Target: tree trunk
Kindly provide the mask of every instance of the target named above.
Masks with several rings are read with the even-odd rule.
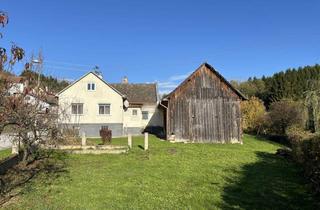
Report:
[[[25,165],[29,164],[28,163],[28,160],[29,152],[27,147],[24,147],[23,152],[23,157],[22,161],[24,164]]]

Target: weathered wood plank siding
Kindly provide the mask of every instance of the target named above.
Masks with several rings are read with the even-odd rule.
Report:
[[[241,130],[241,119],[240,104],[241,98],[217,75],[212,72],[206,65],[203,65],[197,70],[171,94],[168,100],[167,121],[167,137],[174,135],[176,140],[185,140],[193,142],[207,142],[218,143],[241,142],[242,131]]]

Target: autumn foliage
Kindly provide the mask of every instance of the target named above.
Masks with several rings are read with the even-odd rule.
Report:
[[[248,101],[243,101],[241,105],[242,117],[242,125],[243,129],[245,132],[258,133],[262,132],[264,122],[266,114],[266,110],[264,105],[262,101],[256,97],[251,97]]]

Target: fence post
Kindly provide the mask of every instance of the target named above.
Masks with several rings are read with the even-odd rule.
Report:
[[[130,134],[128,134],[128,146],[131,150],[132,146],[132,135]]]
[[[86,146],[86,136],[84,131],[82,134],[82,140],[81,144],[82,146]]]
[[[148,132],[145,132],[144,135],[144,150],[148,150]]]
[[[14,140],[12,143],[12,154],[19,154],[19,142],[16,141],[18,140]]]

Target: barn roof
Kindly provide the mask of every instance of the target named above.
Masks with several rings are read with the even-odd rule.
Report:
[[[223,82],[240,98],[243,100],[247,100],[246,96],[245,96],[238,90],[229,82],[217,71],[209,64],[208,63],[204,63],[198,68],[188,77],[176,88],[169,94],[163,99],[168,99],[176,91],[190,79],[195,73],[203,67],[205,67],[209,69]]]
[[[113,86],[113,87],[118,90],[125,95],[130,103],[156,103],[157,101],[157,87],[155,83],[147,84],[141,84],[135,83],[137,84],[127,83],[114,83],[109,85]]]

